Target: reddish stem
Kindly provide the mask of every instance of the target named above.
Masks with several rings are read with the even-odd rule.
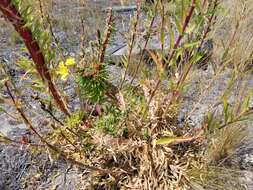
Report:
[[[169,65],[175,54],[178,47],[179,47],[180,43],[184,36],[187,28],[193,15],[193,11],[194,11],[196,5],[195,4],[195,0],[192,0],[190,10],[189,8],[188,14],[184,22],[181,34],[178,37],[175,43],[171,53],[170,53],[167,64]]]
[[[44,56],[37,41],[33,38],[32,32],[29,28],[25,26],[25,22],[21,15],[16,8],[11,2],[11,0],[0,0],[0,9],[6,18],[11,22],[15,29],[19,34],[22,38],[35,64],[36,69],[42,79],[47,85],[56,103],[62,112],[68,116],[70,116],[70,113],[65,103],[55,85],[53,81],[48,68],[46,64]]]

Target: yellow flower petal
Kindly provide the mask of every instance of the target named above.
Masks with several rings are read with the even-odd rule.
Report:
[[[61,61],[58,66],[57,70],[56,71],[57,74],[60,75],[62,80],[66,81],[68,77],[69,73],[69,70],[67,66],[65,65],[63,61]]]
[[[67,59],[65,63],[66,65],[70,66],[75,65],[75,59],[71,57]]]

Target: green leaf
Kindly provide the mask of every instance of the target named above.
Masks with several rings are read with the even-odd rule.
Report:
[[[5,112],[5,109],[0,106],[0,112]]]
[[[195,32],[193,31],[197,28],[196,24],[192,23],[191,25],[190,23],[186,30],[186,33],[189,34],[193,32]]]
[[[128,66],[128,60],[126,55],[122,55],[124,56],[121,56],[121,61],[126,69]]]
[[[160,35],[160,43],[163,44],[164,44],[165,40],[165,35],[164,30],[161,30]]]
[[[248,110],[249,108],[250,102],[251,96],[252,98],[252,93],[251,93],[247,95],[244,99],[242,103],[241,113],[242,112],[244,112]]]
[[[178,18],[175,17],[175,23],[178,31],[180,35],[181,33],[182,35],[183,31],[182,25],[178,19]]]
[[[184,48],[188,48],[186,49],[191,48],[192,48],[198,45],[199,45],[200,42],[198,41],[196,42],[192,42],[184,44]]]
[[[162,138],[161,138],[157,140],[153,140],[152,144],[155,146],[156,145],[165,145],[174,144],[178,144],[191,141],[197,138],[193,137],[164,137]]]
[[[204,8],[202,8],[202,4],[201,0],[196,0],[195,4],[196,6],[196,10],[198,10],[198,12],[202,12],[200,11]]]
[[[226,99],[224,99],[223,104],[224,119],[225,123],[227,123],[229,118],[229,105]]]
[[[169,26],[168,29],[170,42],[169,46],[170,44],[170,49],[172,49],[174,45],[175,41],[175,36],[174,31],[172,26]]]

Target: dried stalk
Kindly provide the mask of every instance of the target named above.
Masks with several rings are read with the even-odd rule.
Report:
[[[133,74],[132,78],[130,82],[130,84],[133,84],[134,79],[136,78],[139,70],[142,64],[141,64],[145,54],[146,49],[150,39],[151,39],[151,34],[152,30],[155,20],[155,19],[157,16],[157,10],[159,1],[157,1],[155,5],[154,11],[155,9],[155,14],[152,18],[148,29],[147,36],[145,42],[145,43],[141,52],[140,58],[136,68]]]
[[[127,60],[127,65],[123,75],[123,78],[120,85],[119,89],[122,89],[124,83],[126,78],[127,73],[129,69],[129,65],[131,60],[132,53],[135,43],[137,35],[137,28],[140,18],[140,10],[141,12],[140,5],[140,1],[136,2],[138,3],[137,6],[138,4],[136,16],[135,20],[136,19],[133,25],[133,30],[130,43],[129,46],[129,50]]]
[[[113,31],[113,18],[112,9],[110,9],[108,14],[107,21],[107,29],[105,35],[105,36],[101,49],[99,57],[99,63],[102,64],[104,62],[106,50],[109,43],[110,38]]]

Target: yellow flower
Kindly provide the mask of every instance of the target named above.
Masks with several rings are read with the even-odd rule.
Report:
[[[68,67],[65,65],[63,61],[61,61],[58,66],[56,73],[60,75],[62,80],[66,81],[68,79],[69,71]]]
[[[75,59],[71,57],[70,57],[66,60],[65,64],[69,66],[75,65]]]

